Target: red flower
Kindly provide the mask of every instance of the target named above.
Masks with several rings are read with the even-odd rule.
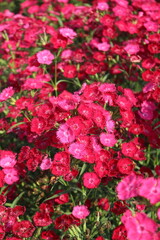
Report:
[[[122,224],[120,225],[114,229],[112,236],[112,240],[127,240],[127,232],[124,225]]]
[[[26,238],[31,237],[33,233],[35,230],[35,228],[31,222],[27,220],[24,220],[20,222],[16,222],[13,226],[13,233],[19,237]]]
[[[97,188],[99,186],[100,182],[101,182],[99,177],[98,177],[96,173],[92,172],[88,172],[84,174],[83,177],[83,183],[85,187],[90,189],[95,188]]]
[[[99,199],[98,200],[98,206],[103,209],[103,210],[108,211],[110,206],[109,202],[107,198],[101,198]]]
[[[68,65],[64,66],[64,70],[63,68],[64,72],[63,73],[64,77],[68,78],[72,78],[76,77],[77,73],[76,67],[73,65]]]
[[[66,192],[65,194],[62,194],[58,197],[54,199],[55,203],[60,204],[64,204],[68,202],[69,200],[69,196]],[[58,190],[54,193],[57,194],[61,192],[63,192],[63,190]]]
[[[130,174],[134,169],[134,163],[131,159],[127,158],[121,158],[123,159],[119,159],[118,162],[117,166],[119,171],[123,174]]]
[[[56,233],[53,232],[55,231],[49,230],[47,231],[43,231],[41,234],[41,238],[47,240],[54,240],[52,239],[56,240],[60,240],[60,239]]]
[[[31,132],[37,133],[39,135],[45,130],[46,124],[45,120],[43,118],[39,117],[40,118],[33,118],[31,122]]]
[[[64,215],[66,214],[62,215],[58,217],[54,220],[54,228],[57,229],[63,229],[64,231],[68,230],[68,229],[71,225],[75,225],[79,226],[80,224],[80,220],[76,218],[71,214],[72,215]]]
[[[36,212],[34,216],[33,217],[34,222],[36,226],[38,226],[42,227],[50,225],[52,223],[52,219],[50,218],[49,214],[48,214],[44,212]]]

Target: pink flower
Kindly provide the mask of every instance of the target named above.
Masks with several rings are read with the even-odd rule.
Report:
[[[112,147],[116,144],[117,140],[115,138],[114,134],[106,133],[101,133],[100,136],[100,141],[103,145],[108,147]]]
[[[50,169],[50,168],[52,164],[51,158],[48,158],[46,155],[43,159],[41,164],[40,165],[40,169],[42,170],[46,170]]]
[[[8,183],[6,184],[10,185],[18,181],[19,179],[18,173],[16,169],[14,168],[4,168],[3,171],[5,175],[4,179],[5,183]]]
[[[76,206],[73,208],[72,215],[77,218],[80,219],[85,219],[90,213],[90,212],[87,207],[88,206],[82,205],[78,206]]]
[[[133,43],[128,43],[124,48],[129,55],[136,54],[139,52],[140,48],[139,49],[139,44]]]
[[[127,210],[124,214],[121,219],[122,223],[124,224],[127,231],[127,238],[131,240],[136,240],[134,239],[141,240],[150,240],[154,239],[154,235],[156,231],[158,228],[158,224],[157,224],[144,213],[136,213],[133,217],[129,210]]]
[[[86,152],[85,151],[85,145],[84,145],[80,143],[72,143],[69,148],[68,150],[71,155],[72,153],[73,157],[74,157],[78,159],[79,159],[83,158]]]
[[[143,179],[141,183],[141,185],[138,192],[139,196],[141,196],[148,199],[148,201],[149,199],[151,204],[155,204],[159,202],[160,200],[160,178],[157,179],[152,177],[148,177],[150,178]]]
[[[96,44],[97,49],[101,51],[108,51],[110,47],[110,43],[109,45],[107,42],[102,42],[104,43],[100,43]]]
[[[73,142],[75,140],[75,136],[73,132],[69,127],[67,124],[62,124],[59,128],[57,132],[57,136],[60,141],[60,142],[64,144]]]
[[[0,94],[0,102],[4,101],[12,97],[15,92],[13,89],[13,87],[9,87],[4,89],[3,90]]]
[[[98,2],[97,7],[96,8],[102,11],[107,11],[109,9],[109,5],[105,2]]]
[[[14,166],[16,163],[16,158],[15,160],[16,154],[10,151],[0,150],[0,166],[3,168],[10,168],[14,167]]]
[[[74,31],[73,30],[73,29],[65,27],[66,28],[60,28],[60,30],[59,31],[62,36],[67,38],[74,39],[77,35],[78,34]]]
[[[61,58],[63,59],[67,59],[71,58],[71,57],[73,53],[73,51],[69,49],[64,50],[61,54]]]
[[[112,120],[108,120],[110,121],[106,121],[106,128],[109,133],[113,133],[115,126],[115,122]]]
[[[140,184],[142,181],[142,177],[138,176],[137,176],[133,173],[131,173],[131,174],[123,178],[121,182],[119,182],[116,188],[117,194],[118,192],[118,197],[120,200],[124,200],[134,197],[138,196],[138,191]]]
[[[108,92],[116,92],[116,88],[115,84],[111,83],[105,83],[101,84],[98,88],[98,90],[102,92],[102,93],[105,92],[103,93]]]
[[[48,50],[43,50],[37,53],[37,61],[41,64],[45,64],[50,65],[51,64],[53,59],[54,59],[54,55]]]

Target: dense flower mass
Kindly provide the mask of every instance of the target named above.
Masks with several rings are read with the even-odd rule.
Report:
[[[81,240],[160,240],[159,222],[160,218],[160,166],[159,162],[160,134],[160,6],[159,0],[83,0],[79,1],[73,0],[32,0],[4,1],[0,0],[0,73],[1,77],[0,86],[0,239],[13,240],[29,239],[60,240],[74,239]]]

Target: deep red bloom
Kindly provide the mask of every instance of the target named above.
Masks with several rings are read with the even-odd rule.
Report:
[[[109,201],[107,198],[101,198],[99,199],[98,200],[98,206],[103,209],[103,210],[108,211],[110,206]]]
[[[69,194],[65,193],[63,194],[62,194],[58,197],[54,199],[54,202],[58,204],[64,204],[68,202],[69,200]],[[58,190],[54,193],[57,194],[63,192],[63,190]]]
[[[55,231],[49,230],[47,231],[43,231],[41,234],[41,238],[47,240],[54,240],[52,239],[56,240],[60,240],[59,236],[55,233],[53,232]]]
[[[122,224],[120,225],[114,229],[112,236],[112,240],[127,240],[127,232],[124,225]]]
[[[111,209],[112,212],[117,215],[121,215],[123,213],[128,209],[125,203],[125,202],[120,201],[116,201]]]
[[[58,217],[54,220],[54,228],[57,229],[63,229],[64,231],[68,230],[68,229],[71,225],[75,225],[79,226],[80,224],[80,220],[74,217],[72,214],[68,215],[64,214],[65,215],[62,215]]]
[[[64,72],[63,73],[64,77],[68,78],[72,78],[76,77],[77,73],[76,67],[73,65],[68,65],[64,66],[64,70],[63,68]]]
[[[33,233],[35,230],[35,228],[31,222],[27,220],[24,220],[20,222],[16,222],[13,226],[13,233],[19,237],[26,238],[31,237]]]
[[[33,217],[34,223],[37,227],[38,226],[42,227],[50,225],[52,223],[52,219],[50,218],[49,214],[48,214],[44,212],[36,212],[34,216]]]

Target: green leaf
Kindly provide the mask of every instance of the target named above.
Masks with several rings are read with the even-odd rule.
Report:
[[[11,208],[12,208],[16,206],[18,202],[24,194],[26,192],[23,192],[18,195],[20,196],[17,196],[13,202],[12,201]]]
[[[8,131],[12,129],[17,127],[18,126],[22,124],[25,124],[25,122],[19,122],[15,124],[8,129]]]

